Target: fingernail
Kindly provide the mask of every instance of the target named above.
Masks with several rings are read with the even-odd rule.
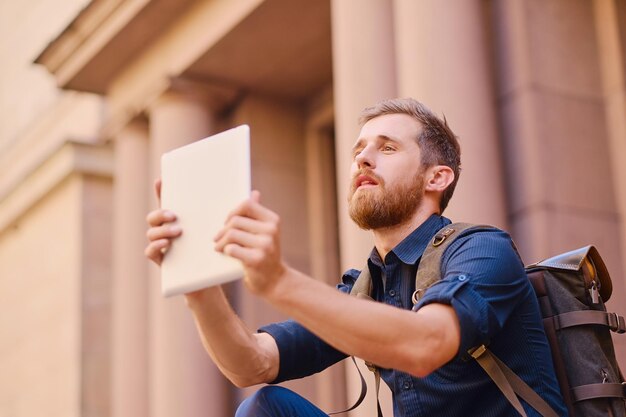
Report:
[[[176,225],[173,225],[172,227],[171,225],[169,229],[171,233],[178,233],[182,231],[181,227]]]

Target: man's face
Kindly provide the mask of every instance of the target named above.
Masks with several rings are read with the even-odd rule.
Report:
[[[420,163],[420,150],[416,140],[421,129],[420,124],[410,116],[402,114],[391,114],[377,117],[369,121],[362,127],[359,137],[353,149],[353,160],[351,170],[352,178],[349,195],[349,209],[351,217],[359,227],[367,230],[384,228],[394,226],[409,220],[421,203],[424,191],[424,175]]]

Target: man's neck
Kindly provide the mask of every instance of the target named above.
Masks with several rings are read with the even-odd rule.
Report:
[[[373,230],[374,240],[375,246],[382,261],[384,262],[386,255],[412,232],[427,220],[431,215],[436,213],[437,211],[420,207],[411,218],[404,222],[391,227],[378,229]]]

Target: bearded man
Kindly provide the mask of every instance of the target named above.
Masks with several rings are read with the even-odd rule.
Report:
[[[376,365],[392,392],[395,417],[439,416],[502,417],[518,414],[484,371],[466,355],[471,348],[485,344],[563,417],[567,415],[555,377],[536,299],[509,235],[498,229],[471,231],[460,235],[444,252],[441,263],[442,279],[427,290],[415,305],[412,301],[416,272],[422,254],[432,237],[451,221],[441,215],[450,200],[460,173],[460,147],[448,124],[414,99],[393,99],[363,110],[361,131],[354,146],[349,201],[350,216],[359,227],[373,232],[375,245],[366,263],[372,279],[372,302],[348,295],[360,272],[352,269],[343,275],[338,291],[287,266],[282,259],[279,239],[280,217],[262,205],[258,191],[234,210],[215,239],[215,249],[243,262],[245,287],[294,319],[266,326],[253,334],[233,311],[219,286],[187,294],[187,303],[197,323],[204,346],[224,375],[239,387],[278,382],[314,374],[352,354]],[[327,416],[321,410],[291,391],[272,385],[262,388],[239,407],[237,417]],[[146,255],[158,264],[181,230],[169,226],[176,214],[161,209],[150,212]],[[522,401],[527,416],[539,416],[533,408]]]

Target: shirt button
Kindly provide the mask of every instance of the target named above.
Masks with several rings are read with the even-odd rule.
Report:
[[[459,281],[465,281],[467,278],[467,276],[465,275],[459,275],[458,278]]]
[[[390,296],[393,297],[397,294],[396,293],[395,290],[390,290],[389,293]]]
[[[405,381],[403,384],[403,388],[406,390],[410,389],[411,388],[411,384],[410,381]]]

